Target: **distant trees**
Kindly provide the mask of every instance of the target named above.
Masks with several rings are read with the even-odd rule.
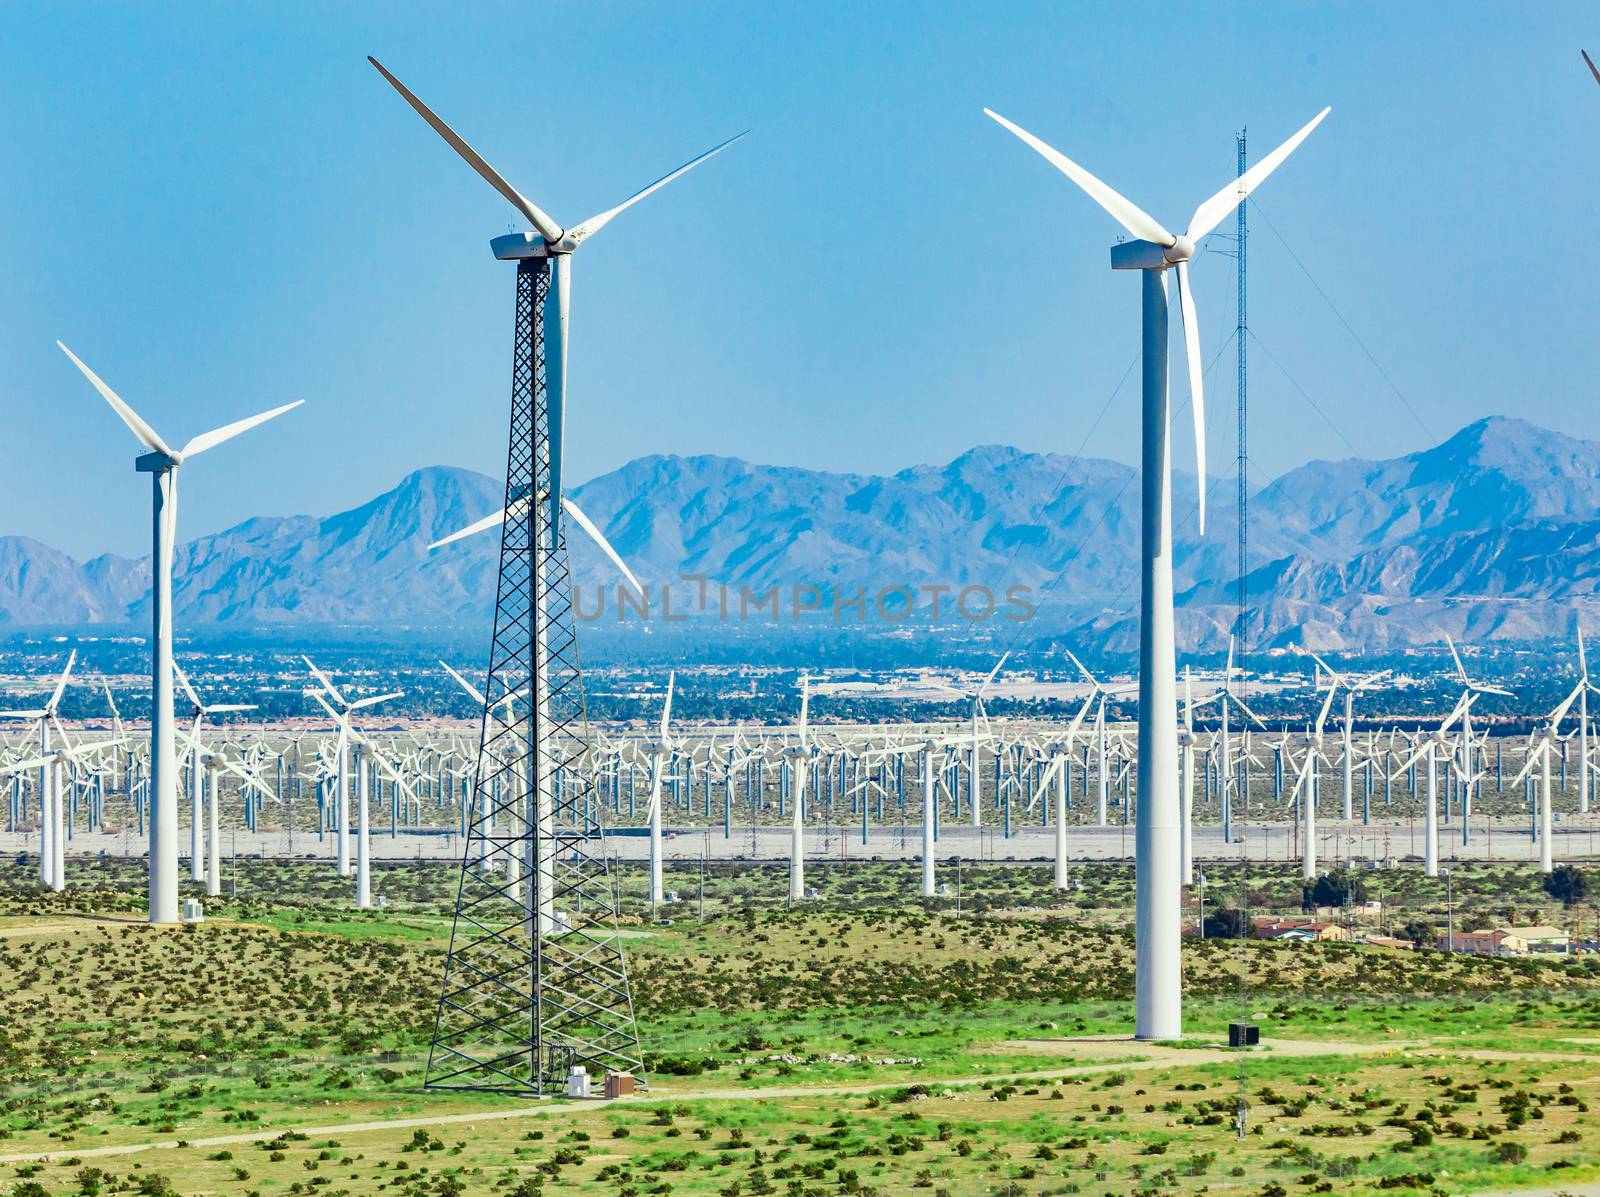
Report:
[[[1245,938],[1249,933],[1249,920],[1245,912],[1239,908],[1226,906],[1215,906],[1207,913],[1203,925],[1204,936],[1209,939],[1224,939]]]
[[[1424,920],[1411,920],[1398,928],[1398,937],[1408,940],[1419,947],[1432,947],[1437,943],[1438,933],[1435,923]]]
[[[1302,886],[1302,908],[1308,911],[1317,907],[1336,907],[1365,902],[1366,890],[1364,881],[1348,869],[1340,868],[1318,876],[1312,883]]]
[[[1571,865],[1560,865],[1542,879],[1544,890],[1549,896],[1562,902],[1565,907],[1571,908],[1584,898],[1586,890],[1586,878],[1583,872]]]

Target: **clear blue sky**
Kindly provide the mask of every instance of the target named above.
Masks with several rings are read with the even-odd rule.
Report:
[[[134,442],[52,345],[61,336],[172,440],[297,397],[304,408],[186,468],[180,532],[187,538],[257,513],[329,512],[366,499],[418,465],[447,462],[499,473],[504,455],[513,273],[486,246],[514,217],[363,61],[376,53],[556,219],[573,224],[740,128],[751,137],[610,225],[576,257],[569,454],[576,479],[652,452],[708,452],[842,470],[888,471],[992,442],[1073,452],[1137,349],[1137,283],[1106,266],[1116,226],[1038,158],[979,112],[986,103],[1042,135],[1174,227],[1231,175],[1234,131],[1247,124],[1258,157],[1328,103],[1335,112],[1257,197],[1268,216],[1419,412],[1408,415],[1263,222],[1251,240],[1254,328],[1363,456],[1410,451],[1480,415],[1509,411],[1579,435],[1600,436],[1594,263],[1600,259],[1600,94],[1577,51],[1600,48],[1600,17],[1587,5],[1274,3],[1254,4],[683,4],[460,6],[408,4],[8,4],[0,55],[4,187],[0,187],[0,418],[8,453],[0,481],[0,532],[31,534],[74,553],[147,551],[148,487],[131,470]],[[1351,451],[1258,351],[1252,386],[1258,482],[1310,457]],[[1195,267],[1208,358],[1232,331],[1232,261],[1211,255]],[[1138,417],[1130,389],[1092,435],[1086,453],[1135,461]],[[1231,353],[1212,380],[1211,458],[1228,469],[1233,443]]]

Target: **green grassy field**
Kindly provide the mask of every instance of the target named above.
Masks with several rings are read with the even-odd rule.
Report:
[[[119,862],[84,863],[82,888],[40,896],[19,865],[0,877],[0,957],[0,1184],[16,1194],[356,1194],[548,1193],[819,1197],[835,1194],[1047,1194],[1476,1192],[1519,1187],[1554,1190],[1600,1179],[1600,1130],[1588,1108],[1600,1094],[1600,974],[1585,957],[1499,960],[1348,945],[1189,940],[1185,954],[1188,1040],[1177,1046],[1131,1042],[1132,958],[1122,873],[1102,865],[1064,902],[1043,901],[1029,870],[973,868],[967,882],[981,909],[889,901],[901,865],[864,866],[821,881],[824,900],[793,912],[765,899],[759,872],[729,868],[709,886],[706,921],[680,909],[669,926],[633,922],[626,942],[652,1090],[629,1103],[533,1102],[419,1090],[449,926],[452,875],[446,868],[383,870],[386,910],[355,914],[325,866],[245,863],[239,898],[214,906],[205,925],[161,930],[138,922],[139,875]],[[1499,865],[1456,876],[1459,903],[1488,915],[1501,905],[1557,916],[1530,871]],[[1266,1044],[1242,1058],[1219,1047],[1227,1022],[1244,1015],[1261,1023]],[[1431,881],[1392,873],[1408,915],[1428,915]],[[1261,904],[1298,901],[1297,879],[1255,877]],[[1085,892],[1101,903],[1090,920],[1075,905]]]

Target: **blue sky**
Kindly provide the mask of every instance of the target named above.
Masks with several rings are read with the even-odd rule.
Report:
[[[1600,17],[1581,5],[1261,4],[604,4],[591,6],[7,4],[0,50],[5,187],[0,188],[0,411],[9,452],[0,480],[0,533],[28,533],[77,554],[148,550],[148,488],[131,470],[134,442],[52,346],[61,336],[171,440],[297,397],[307,406],[186,467],[180,530],[188,538],[258,513],[329,512],[366,499],[418,465],[449,462],[498,474],[504,455],[513,274],[486,247],[515,214],[426,128],[363,60],[374,52],[555,218],[573,224],[740,128],[752,136],[608,226],[576,259],[569,462],[580,479],[644,454],[708,452],[839,470],[889,471],[989,442],[1136,460],[1138,414],[1130,388],[1084,439],[1137,350],[1138,283],[1106,266],[1116,226],[1033,153],[980,114],[985,103],[1046,138],[1172,226],[1231,176],[1234,131],[1248,124],[1255,158],[1329,103],[1335,112],[1261,192],[1251,245],[1253,325],[1262,343],[1332,419],[1333,429],[1254,346],[1252,443],[1258,483],[1309,457],[1406,453],[1481,415],[1508,411],[1581,436],[1600,436],[1593,268],[1600,246],[1600,95],[1577,51],[1600,48]],[[1194,269],[1208,359],[1232,333],[1232,261],[1211,254]],[[1232,350],[1211,379],[1210,457],[1232,468]],[[1408,413],[1266,223],[1270,221],[1418,413]]]

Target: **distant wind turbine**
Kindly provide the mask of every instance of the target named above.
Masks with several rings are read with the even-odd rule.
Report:
[[[135,470],[151,474],[153,487],[152,614],[151,664],[152,714],[149,789],[149,875],[148,918],[153,924],[178,922],[178,847],[176,734],[173,714],[172,603],[172,564],[176,535],[178,469],[184,462],[304,403],[298,400],[197,435],[176,450],[60,340],[58,346],[103,397],[147,451],[135,459]]]

